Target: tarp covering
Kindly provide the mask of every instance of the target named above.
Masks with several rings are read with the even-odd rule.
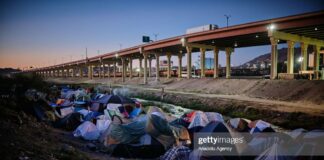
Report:
[[[237,131],[240,132],[248,132],[250,129],[248,125],[251,121],[247,119],[239,118],[233,118],[229,120],[228,123],[230,126],[231,127]]]
[[[165,148],[169,148],[170,147],[180,139],[183,140],[188,140],[190,139],[189,134],[186,128],[182,126],[171,126],[165,118],[165,116],[161,109],[154,107],[153,107],[149,109],[147,116],[147,121],[145,129],[145,131],[160,142]]]
[[[144,120],[139,120],[141,121],[136,121],[129,124],[121,125],[123,124],[111,124],[109,129],[110,131],[108,135],[107,145],[116,144],[126,144],[130,143],[135,140],[139,139],[141,136],[145,134],[145,127],[146,121]]]
[[[86,121],[84,122],[79,126],[78,127],[73,133],[74,136],[77,137],[81,137],[85,139],[86,140],[94,140],[98,139],[100,135],[100,131],[97,129],[96,124],[95,126],[92,122]]]
[[[209,121],[205,113],[201,111],[195,111],[193,115],[192,115],[190,119],[190,123],[188,127],[188,129],[195,127],[202,126],[200,127],[205,127],[209,122]]]

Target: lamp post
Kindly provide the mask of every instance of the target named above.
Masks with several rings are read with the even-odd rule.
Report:
[[[227,23],[227,27],[228,27],[229,17],[230,19],[231,15],[224,15],[226,18]]]
[[[299,57],[298,60],[298,61],[300,64],[300,69],[302,72],[302,67],[303,57]]]

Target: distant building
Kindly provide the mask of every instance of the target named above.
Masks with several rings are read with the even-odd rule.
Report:
[[[168,61],[166,60],[161,60],[160,63],[160,71],[163,71],[168,69]],[[173,65],[173,61],[171,61],[171,69]]]
[[[205,58],[205,69],[213,69],[214,67],[214,58]],[[200,59],[198,59],[195,64],[194,66],[198,69],[200,69]]]

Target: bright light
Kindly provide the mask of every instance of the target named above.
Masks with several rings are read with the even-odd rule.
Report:
[[[257,35],[254,37],[258,38],[260,36]]]
[[[116,53],[115,56],[117,59],[119,57],[118,53]]]
[[[181,42],[184,43],[185,42],[185,38],[183,38],[185,37],[181,38]]]
[[[236,48],[238,45],[236,41],[234,45]]]
[[[267,28],[272,31],[276,29],[276,26],[273,24],[272,24]]]
[[[212,41],[212,45],[213,44],[216,42]]]
[[[140,68],[138,68],[137,67],[136,72],[140,72]]]
[[[316,31],[319,29],[317,28],[313,29]]]
[[[303,61],[303,57],[299,57],[298,60],[298,62],[302,62]]]

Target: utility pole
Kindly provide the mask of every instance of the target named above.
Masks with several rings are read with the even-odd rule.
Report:
[[[86,50],[86,59],[88,59],[87,54],[87,47]]]
[[[160,34],[156,33],[153,33],[153,34],[155,37],[155,41],[157,41],[157,36]]]
[[[226,17],[227,23],[227,28],[228,26],[229,18],[231,18],[231,15],[223,15]]]

